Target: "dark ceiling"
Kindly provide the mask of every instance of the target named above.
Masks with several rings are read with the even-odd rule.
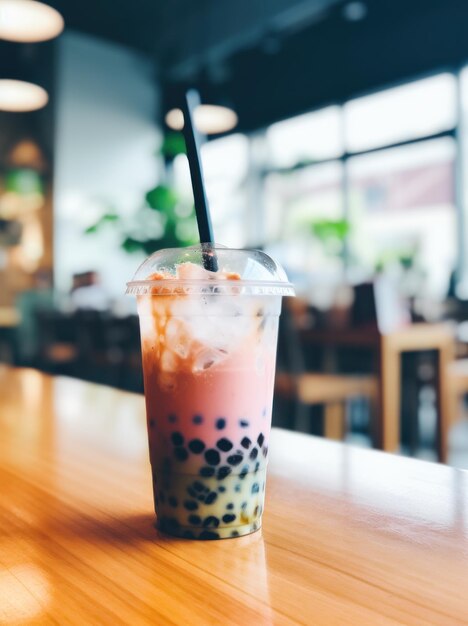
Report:
[[[391,84],[442,69],[460,67],[468,58],[468,2],[460,0],[364,0],[357,2],[336,0],[185,0],[47,0],[63,14],[67,27],[114,41],[146,53],[154,60],[156,73],[163,87],[164,108],[177,104],[182,90],[188,85],[198,86],[205,101],[227,101],[238,111],[241,130],[251,130],[283,118]],[[345,13],[350,4],[365,14],[359,22],[346,19]],[[4,71],[2,64],[0,48],[0,71]]]

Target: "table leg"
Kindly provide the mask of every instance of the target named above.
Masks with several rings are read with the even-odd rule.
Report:
[[[386,451],[391,452],[395,452],[399,446],[400,440],[401,385],[401,355],[400,351],[392,346],[391,336],[381,336],[380,349],[380,394],[381,416],[381,448]]]
[[[334,403],[329,403],[324,406],[324,435],[326,438],[338,440],[343,440],[345,433],[345,406],[343,402],[332,402]]]
[[[453,350],[452,343],[448,341],[447,345],[441,345],[438,351],[437,368],[436,394],[437,400],[437,449],[439,462],[443,463],[447,463],[448,443],[448,435],[450,426],[451,408],[451,393],[449,381],[449,364],[453,358]]]

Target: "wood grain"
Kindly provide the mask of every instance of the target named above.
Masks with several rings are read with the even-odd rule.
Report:
[[[277,430],[272,435],[270,472],[263,531],[243,538],[213,542],[198,542],[163,537],[154,529],[143,397],[65,378],[52,378],[34,371],[0,368],[0,624],[132,624],[209,624],[418,625],[467,624],[468,543],[468,473],[449,468]]]

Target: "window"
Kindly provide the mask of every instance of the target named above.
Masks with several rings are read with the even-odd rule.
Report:
[[[382,91],[376,94],[352,100],[344,106],[346,143],[349,152],[360,151],[435,134],[454,127],[456,122],[456,78],[451,74],[445,73],[398,87]]]
[[[366,269],[370,272],[377,268],[399,263],[411,263],[420,273],[420,286],[426,293],[436,297],[443,297],[446,292],[450,275],[456,264],[456,212],[454,206],[454,173],[455,141],[450,138],[442,138],[362,156],[352,157],[347,163],[349,182],[349,206],[351,226],[350,245],[351,263]]]
[[[343,145],[341,127],[341,112],[339,106],[333,106],[317,111],[299,116],[274,124],[268,128],[266,135],[271,161],[270,165],[276,167],[291,167],[301,162],[317,161],[337,157],[343,153]]]

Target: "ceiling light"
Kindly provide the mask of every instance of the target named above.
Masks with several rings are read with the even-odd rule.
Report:
[[[16,80],[4,79],[0,79],[0,110],[12,112],[24,112],[37,110],[45,106],[48,101],[48,94],[43,88],[35,84]]]
[[[195,124],[198,130],[205,134],[217,134],[230,131],[237,125],[238,119],[237,114],[231,109],[223,106],[203,104],[196,108],[194,115]],[[183,112],[179,109],[172,109],[166,114],[165,121],[168,126],[174,130],[182,130],[184,123]]]
[[[43,3],[32,0],[0,0],[0,39],[11,41],[28,43],[49,40],[59,35],[62,31],[64,27],[64,21],[60,13],[53,8]]]
[[[360,1],[353,1],[348,3],[343,7],[342,12],[344,18],[349,21],[353,22],[357,22],[363,20],[367,15],[368,10],[366,4]]]

